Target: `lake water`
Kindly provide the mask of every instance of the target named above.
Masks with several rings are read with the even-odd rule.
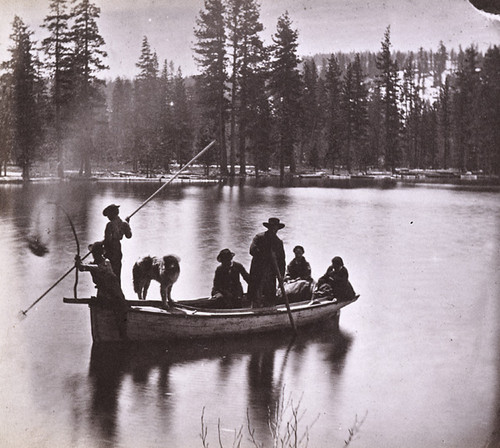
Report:
[[[289,188],[238,186],[170,186],[131,219],[133,238],[122,242],[124,254],[122,280],[125,295],[134,298],[130,272],[135,259],[146,254],[177,254],[181,259],[181,276],[173,288],[174,300],[208,295],[219,250],[228,247],[236,253],[235,259],[249,267],[248,249],[253,235],[264,230],[261,222],[278,215],[287,226],[280,232],[289,261],[295,244],[303,244],[315,278],[323,274],[333,256],[342,255],[360,299],[342,311],[339,332],[304,332],[292,345],[288,335],[177,346],[145,345],[101,349],[92,346],[88,306],[62,304],[62,296],[72,296],[73,274],[60,283],[20,321],[18,315],[71,266],[76,249],[71,229],[62,211],[48,202],[60,202],[73,220],[85,253],[88,244],[102,237],[106,221],[101,210],[110,203],[120,203],[123,218],[133,211],[157,188],[158,184],[64,184],[0,185],[0,271],[2,280],[0,354],[0,438],[2,447],[202,447],[202,423],[208,446],[232,447],[236,431],[242,428],[242,446],[256,446],[249,439],[249,425],[258,444],[273,446],[268,421],[281,403],[282,429],[298,415],[297,435],[308,437],[308,447],[342,447],[358,421],[350,447],[500,447],[500,285],[500,192],[441,186],[348,189],[305,187]],[[50,252],[38,258],[27,249],[26,236],[38,233]],[[78,296],[89,296],[95,291],[88,273],[80,273]],[[160,298],[156,283],[150,289],[150,298]]]

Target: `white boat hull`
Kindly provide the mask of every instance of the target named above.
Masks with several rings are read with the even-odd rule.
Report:
[[[187,306],[177,307],[167,310],[156,307],[157,306],[130,306],[127,313],[126,330],[128,340],[135,341],[165,341],[175,339],[192,339],[225,337],[235,335],[244,335],[286,330],[291,328],[290,319],[285,306],[281,305],[269,308],[222,310],[201,309]],[[327,300],[322,300],[317,303],[306,302],[292,303],[290,306],[293,319],[297,328],[318,324],[328,321],[338,321],[340,309],[354,301],[337,303]],[[112,311],[90,302],[92,335],[94,342],[118,341],[122,339],[119,332],[117,315]]]

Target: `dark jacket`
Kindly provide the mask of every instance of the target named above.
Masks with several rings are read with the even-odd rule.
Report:
[[[228,267],[221,265],[216,268],[213,284],[212,292],[212,296],[218,293],[235,298],[241,298],[243,295],[243,290],[240,279],[240,275],[248,283],[250,279],[249,275],[243,265],[237,262],[232,262],[232,264]]]
[[[131,238],[132,234],[130,226],[127,222],[121,220],[120,216],[115,216],[106,226],[105,230],[104,245],[106,256],[110,261],[114,272],[120,282],[122,262],[121,240],[124,236],[127,238]]]
[[[324,275],[318,279],[317,285],[318,287],[325,283],[331,286],[333,296],[339,300],[351,300],[355,298],[355,293],[349,279],[348,269],[343,266],[336,272],[331,264]]]
[[[272,254],[274,254],[280,274],[284,277],[286,263],[285,260],[285,254],[282,240],[276,235],[268,231],[255,235],[250,247],[250,252],[252,259],[250,270],[250,281],[248,291],[248,296],[252,303],[260,303],[263,299],[266,305],[273,305],[276,298],[276,279],[277,277]]]
[[[311,269],[310,265],[304,257],[299,258],[295,258],[288,264],[286,278],[289,279],[296,279],[311,280]]]
[[[106,259],[98,264],[91,263],[87,264],[80,263],[78,266],[79,271],[86,271],[90,272],[93,281],[97,290],[97,298],[100,304],[116,310],[121,310],[127,307],[125,298],[121,288],[120,283],[112,268],[110,261]]]
[[[121,220],[120,216],[117,216],[110,221],[109,221],[105,228],[104,243],[107,258],[114,257],[118,257],[121,259],[122,254],[121,251],[121,241],[124,235],[127,238],[131,238],[132,234],[130,226],[127,222]]]

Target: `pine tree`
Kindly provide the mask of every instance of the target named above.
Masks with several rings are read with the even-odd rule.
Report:
[[[159,67],[156,53],[151,50],[147,37],[143,37],[141,52],[138,62],[136,64],[139,70],[139,74],[135,77],[135,112],[136,120],[134,128],[134,139],[139,160],[137,161],[145,166],[148,178],[152,173],[152,170],[157,161],[162,158],[159,153],[159,143],[161,131],[161,107],[162,99],[160,93]]]
[[[476,171],[479,167],[479,156],[480,138],[479,134],[480,106],[480,81],[477,49],[471,45],[459,58],[460,63],[458,71],[455,89],[456,89],[453,99],[453,125],[455,138],[456,150],[458,157],[458,166],[463,171]]]
[[[111,105],[110,131],[113,148],[113,153],[118,160],[133,160],[135,151],[133,145],[133,131],[135,120],[133,97],[133,87],[131,81],[126,79],[117,78],[114,82],[112,93]]]
[[[385,148],[385,165],[393,171],[399,162],[399,143],[400,117],[398,107],[398,65],[392,58],[391,52],[390,31],[390,27],[387,27],[384,35],[384,39],[381,44],[382,48],[377,59],[377,67],[379,71],[378,79],[378,83],[381,89],[383,106],[383,120],[384,132],[383,141]]]
[[[228,176],[227,163],[226,136],[225,130],[227,114],[226,83],[227,79],[226,62],[226,35],[224,18],[225,8],[222,0],[205,0],[205,10],[200,11],[195,32],[197,40],[195,44],[196,60],[202,72],[198,80],[199,84],[201,105],[204,112],[204,118],[207,123],[211,123],[211,135],[216,138],[219,151],[219,160],[220,172],[222,176]]]
[[[103,61],[107,54],[102,47],[106,44],[99,32],[97,21],[100,16],[100,9],[88,0],[81,0],[71,11],[73,22],[71,29],[73,44],[72,69],[73,100],[78,106],[76,113],[76,118],[80,131],[80,175],[91,176],[91,156],[94,151],[93,135],[95,130],[95,122],[94,118],[96,110],[105,108],[104,97],[101,91],[103,81],[97,78],[97,73],[108,68]]]
[[[237,140],[236,125],[238,115],[239,77],[239,69],[240,63],[239,54],[241,37],[242,17],[241,9],[243,0],[228,0],[227,5],[227,19],[228,39],[230,51],[231,71],[230,81],[231,85],[230,123],[230,142],[229,155],[230,175],[235,176],[236,144]]]
[[[437,109],[435,104],[431,105],[428,100],[423,103],[421,122],[419,136],[420,149],[421,159],[420,166],[427,168],[436,169],[438,164],[438,154],[437,131]]]
[[[12,134],[8,134],[3,138],[11,139],[13,151],[17,162],[22,168],[22,176],[25,181],[30,180],[30,169],[36,153],[38,140],[41,135],[41,117],[40,113],[41,91],[41,80],[37,73],[36,65],[37,61],[34,54],[34,44],[31,39],[32,33],[19,17],[15,16],[12,26],[12,33],[10,37],[12,41],[12,45],[9,49],[12,58],[2,66],[7,69],[7,77],[3,79],[8,82],[2,96],[11,100],[8,106],[10,110],[7,115],[7,119],[12,126]]]
[[[491,174],[500,174],[500,47],[496,45],[487,50],[484,59],[481,74],[481,86],[479,102],[482,106],[479,121],[481,141],[482,159],[482,168],[487,172]]]
[[[368,121],[367,100],[368,91],[365,85],[359,54],[355,54],[353,63],[348,65],[345,81],[346,104],[348,104],[344,116],[348,122],[346,127],[349,133],[349,140],[346,165],[349,171],[351,171],[353,162],[358,166],[362,166],[365,170],[368,163],[368,158],[366,155]],[[349,88],[346,87],[350,84]]]
[[[13,125],[12,120],[13,120],[11,107],[12,101],[12,90],[10,87],[10,77],[8,74],[0,76],[0,176],[7,176],[7,164],[11,158],[13,141]]]
[[[438,50],[434,57],[434,86],[442,86],[442,78],[445,71],[448,58],[448,53],[443,41],[440,41]]]
[[[401,102],[403,106],[403,113],[404,129],[402,130],[404,135],[404,141],[406,152],[404,159],[409,161],[412,168],[421,168],[421,159],[419,153],[420,146],[418,141],[420,137],[419,133],[422,107],[419,94],[420,88],[415,81],[417,72],[413,54],[411,52],[404,68],[403,80],[401,92]]]
[[[317,152],[318,124],[320,112],[318,100],[318,71],[314,59],[304,61],[303,78],[302,86],[303,86],[301,97],[301,109],[302,113],[300,131],[301,132],[300,153],[299,159],[301,163],[305,161],[305,154],[313,151],[314,147]]]
[[[384,128],[383,113],[384,107],[382,93],[379,85],[375,83],[369,95],[368,112],[368,138],[367,155],[368,161],[366,165],[379,168],[384,166],[385,160],[384,135]]]
[[[325,87],[327,100],[325,133],[327,141],[327,159],[330,163],[332,168],[332,174],[335,174],[335,167],[336,163],[340,158],[343,141],[343,131],[342,114],[340,106],[342,84],[341,83],[341,71],[336,57],[332,54],[328,61],[328,66],[325,77]]]
[[[184,80],[180,66],[173,80],[172,104],[173,110],[173,128],[174,152],[177,158],[178,163],[182,164],[190,158],[190,151],[192,144],[192,140],[190,108],[189,101]]]
[[[51,101],[54,111],[54,143],[57,151],[58,169],[58,177],[64,177],[64,154],[62,140],[62,134],[63,118],[68,116],[69,112],[69,103],[71,99],[71,57],[72,53],[71,46],[71,36],[69,26],[70,15],[67,9],[66,0],[52,0],[49,7],[51,12],[45,17],[42,27],[46,28],[50,35],[42,41],[42,47],[45,53],[47,60],[46,68],[47,66],[52,82],[52,90]]]
[[[274,112],[276,116],[278,131],[278,141],[280,176],[283,181],[285,172],[285,163],[289,164],[291,173],[296,173],[295,147],[297,139],[297,127],[299,115],[301,82],[298,66],[300,61],[297,54],[298,32],[292,28],[292,23],[287,12],[278,19],[277,30],[273,37],[273,41],[270,80],[270,86],[274,101]]]
[[[345,165],[348,172],[351,173],[352,168],[351,164],[352,158],[354,115],[355,114],[354,107],[354,97],[355,95],[354,90],[355,88],[354,83],[352,62],[347,65],[346,73],[343,81],[342,90],[342,113],[344,125],[345,147],[342,161]]]
[[[174,155],[173,131],[174,125],[173,126],[174,113],[173,108],[174,104],[173,91],[173,74],[174,70],[173,61],[169,64],[167,60],[164,60],[163,68],[159,80],[159,93],[160,103],[159,107],[160,111],[160,120],[158,141],[158,145],[161,156],[163,168],[166,172],[170,172],[170,164],[171,160]]]
[[[449,168],[452,160],[450,151],[451,143],[451,97],[450,78],[448,75],[440,89],[439,97],[437,107],[438,105],[438,132],[441,138],[442,150],[442,159],[441,166],[445,169]]]
[[[235,50],[237,74],[236,79],[238,98],[237,119],[240,175],[246,175],[246,159],[247,145],[253,145],[255,140],[255,133],[250,131],[253,122],[261,120],[257,115],[267,108],[265,95],[267,90],[266,81],[268,66],[268,53],[260,36],[263,26],[260,20],[259,6],[255,0],[241,0],[240,13],[240,25],[238,29],[239,39],[239,44]]]

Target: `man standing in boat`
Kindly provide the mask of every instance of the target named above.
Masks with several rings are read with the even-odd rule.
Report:
[[[119,205],[111,204],[103,210],[103,215],[107,217],[110,222],[107,224],[105,229],[104,244],[106,255],[110,262],[114,272],[120,282],[121,276],[122,260],[121,241],[124,235],[128,239],[132,237],[131,229],[127,219],[126,223],[119,216]]]
[[[276,282],[278,274],[275,269],[277,268],[281,276],[284,276],[286,264],[285,259],[285,254],[282,240],[277,236],[277,232],[286,226],[277,218],[269,218],[267,222],[262,223],[268,230],[255,236],[250,247],[250,252],[252,259],[250,270],[250,280],[248,288],[248,297],[253,307],[268,306],[274,306],[276,303]]]

